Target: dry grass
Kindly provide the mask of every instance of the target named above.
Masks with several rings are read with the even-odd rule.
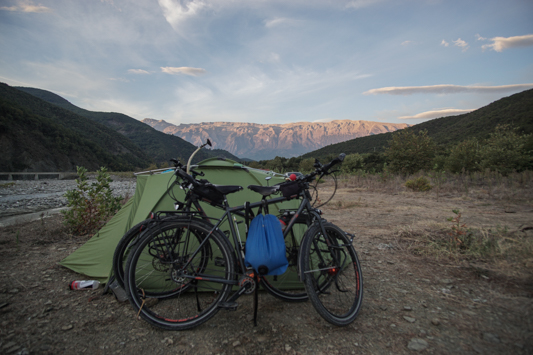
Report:
[[[428,178],[433,188],[429,191],[417,192],[435,196],[444,196],[457,195],[466,198],[481,200],[485,199],[507,201],[531,201],[533,197],[533,171],[527,171],[503,176],[499,173],[487,171],[482,173],[460,174],[452,174],[444,173],[439,179],[432,173],[427,174],[420,172],[414,175],[405,176],[397,175],[369,174],[362,173],[353,175],[343,175],[338,178],[339,187],[357,190],[359,189],[371,192],[400,193],[407,191],[406,182],[424,176]]]

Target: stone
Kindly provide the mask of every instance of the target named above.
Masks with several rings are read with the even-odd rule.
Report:
[[[436,326],[439,326],[441,324],[439,319],[437,318],[433,318],[431,321],[432,324]]]
[[[483,340],[495,343],[499,343],[501,342],[498,335],[490,333],[486,332],[488,333],[483,333]]]
[[[417,320],[416,319],[411,317],[405,316],[402,317],[407,321],[411,323],[413,323]]]
[[[425,340],[418,338],[414,338],[412,339],[411,339],[408,345],[408,349],[410,350],[417,351],[421,351],[426,349],[429,345]]]

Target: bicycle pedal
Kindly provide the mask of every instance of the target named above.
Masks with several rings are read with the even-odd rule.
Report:
[[[236,302],[223,302],[219,303],[218,307],[229,311],[236,311],[238,307],[238,303]]]

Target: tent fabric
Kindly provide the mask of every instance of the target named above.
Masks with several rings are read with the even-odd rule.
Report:
[[[168,191],[181,201],[184,201],[184,191],[178,186],[172,184],[175,180],[174,174],[168,172],[159,174],[137,176],[136,190],[133,196],[110,221],[86,243],[60,262],[59,264],[76,272],[103,283],[107,282],[111,274],[114,250],[122,237],[131,227],[149,217],[151,212],[174,210],[174,201],[169,195]],[[231,160],[222,158],[210,158],[199,163],[195,170],[204,172],[205,178],[214,184],[225,185],[240,185],[244,187],[242,191],[228,195],[228,201],[231,206],[243,205],[246,201],[255,202],[260,200],[260,195],[247,189],[247,185],[267,185],[266,176],[273,176],[269,183],[274,184],[284,181],[282,177],[276,176],[271,172],[267,172],[246,167]],[[269,206],[271,213],[277,214],[280,208],[286,209],[297,208],[299,200],[293,200]],[[225,212],[205,203],[201,203],[208,216],[219,218]],[[241,238],[245,235],[244,223],[240,223],[239,226]]]

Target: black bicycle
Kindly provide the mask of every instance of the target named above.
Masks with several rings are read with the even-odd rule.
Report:
[[[141,234],[128,258],[125,271],[125,284],[131,303],[141,317],[153,325],[166,329],[175,330],[187,329],[200,325],[216,314],[219,309],[236,309],[238,296],[254,292],[261,282],[268,288],[268,278],[259,278],[253,270],[244,266],[245,245],[240,237],[234,216],[249,219],[251,211],[260,207],[296,198],[300,199],[300,206],[294,211],[289,211],[290,218],[284,233],[286,240],[294,226],[301,223],[303,219],[308,227],[303,237],[301,246],[295,245],[291,254],[297,278],[293,284],[284,279],[279,286],[275,276],[269,284],[282,295],[308,297],[322,317],[333,324],[341,326],[349,324],[356,318],[361,306],[363,292],[361,267],[352,244],[353,238],[334,225],[322,219],[320,211],[311,205],[310,183],[319,177],[330,174],[333,166],[343,160],[344,154],[323,167],[317,160],[314,172],[300,177],[296,180],[273,186],[248,186],[252,190],[263,195],[262,201],[236,207],[229,207],[226,196],[241,190],[241,186],[219,186],[195,179],[179,165],[174,172],[192,192],[190,196],[200,196],[212,202],[217,200],[224,208],[225,214],[214,223],[209,222],[196,211],[178,211],[172,217],[155,215],[156,223]],[[228,235],[221,231],[222,224],[229,228]],[[305,293],[298,289],[302,281],[305,286]],[[272,197],[280,192],[282,196]]]
[[[220,198],[214,198],[217,193],[207,180],[201,180],[203,187],[195,189],[188,189],[189,181],[178,178],[172,183],[179,185],[183,189],[187,189],[184,202],[180,202],[176,197],[171,194],[179,211],[166,211],[155,213],[149,218],[137,224],[125,233],[115,248],[113,263],[114,276],[121,287],[125,287],[124,282],[124,271],[129,252],[136,247],[141,234],[149,229],[160,225],[164,220],[171,221],[183,216],[184,213],[191,213],[207,222],[211,223],[212,218],[208,217],[200,202],[206,203],[224,210],[225,208]],[[296,219],[294,226],[285,233],[286,256],[289,263],[288,270],[284,275],[276,276],[261,276],[261,285],[272,295],[284,301],[293,302],[307,301],[308,297],[303,284],[297,277],[298,252],[303,234],[307,229],[310,221],[304,216]],[[288,224],[295,212],[294,210],[281,210],[279,216],[280,221]],[[175,293],[171,291],[165,293],[146,291],[146,296],[164,298]],[[204,176],[204,173],[189,169],[193,177]],[[184,169],[179,161],[173,159],[176,169]],[[225,234],[229,235],[230,231],[226,226]],[[239,210],[233,213],[244,216]],[[172,192],[172,187],[167,190]]]

